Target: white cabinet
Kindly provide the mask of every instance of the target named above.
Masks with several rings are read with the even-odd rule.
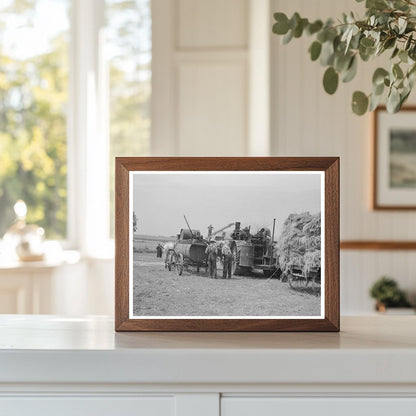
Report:
[[[62,416],[116,416],[120,415],[125,416],[175,416],[175,400],[173,396],[169,397],[160,396],[152,397],[117,397],[103,397],[90,395],[89,397],[79,397],[75,396],[59,397],[54,396],[32,397],[0,398],[0,414],[10,416],[53,416],[57,415]]]
[[[391,398],[387,399],[383,398],[278,398],[266,397],[249,398],[245,397],[235,398],[230,398],[224,397],[221,402],[221,416],[272,416],[283,415],[287,416],[298,415],[302,416],[306,415],[311,416],[350,416],[355,415],[359,416],[363,415],[368,416],[389,416],[393,415],[408,416],[414,416],[416,413],[416,398]]]
[[[61,318],[55,315],[0,316],[0,415],[15,416],[119,416],[306,416],[416,416],[416,316],[397,316],[349,317],[341,319],[341,333],[114,333],[114,320],[104,317]]]

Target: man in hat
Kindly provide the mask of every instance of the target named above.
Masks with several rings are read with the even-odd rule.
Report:
[[[206,248],[207,259],[209,272],[209,277],[212,278],[217,278],[217,250],[216,245],[212,240],[209,245]]]
[[[232,270],[233,256],[232,252],[228,244],[225,243],[222,247],[221,253],[223,258],[223,278],[226,279],[228,278],[231,279]]]

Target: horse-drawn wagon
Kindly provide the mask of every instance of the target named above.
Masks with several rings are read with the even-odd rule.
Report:
[[[168,259],[168,266],[169,270],[176,269],[176,271],[179,276],[183,274],[184,269],[188,269],[191,267],[195,267],[198,273],[201,267],[207,268],[207,262],[206,247],[208,246],[208,242],[204,240],[198,230],[182,229],[177,239],[174,244]]]
[[[203,266],[206,270],[208,266],[207,261],[206,249],[208,245],[208,241],[204,240],[199,230],[195,230],[191,229],[185,215],[184,217],[188,227],[187,229],[181,229],[180,233],[177,235],[177,239],[175,242],[169,243],[165,257],[165,266],[170,270],[175,269],[180,277],[183,273],[184,269],[188,269],[195,266],[197,273]]]
[[[303,290],[310,287],[316,292],[320,289],[321,279],[321,218],[320,213],[312,215],[308,212],[301,214],[291,214],[286,220],[283,225],[282,234],[278,246],[279,262],[283,275],[282,280],[287,280],[291,288],[297,290]]]
[[[314,291],[320,288],[321,282],[321,271],[320,267],[310,267],[307,269],[304,267],[292,265],[289,269],[289,272],[287,277],[289,284],[292,289],[299,290],[303,290],[309,287]]]

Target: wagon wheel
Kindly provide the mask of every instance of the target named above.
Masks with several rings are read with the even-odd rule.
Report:
[[[306,278],[302,276],[295,276],[291,274],[289,274],[288,277],[288,281],[291,288],[297,290],[302,290],[306,288],[308,282]]]
[[[321,283],[320,274],[319,276],[315,276],[311,279],[311,283],[312,289],[314,294],[319,294],[321,290]]]
[[[182,254],[178,254],[176,257],[176,271],[179,277],[180,276],[183,274],[184,265],[184,261],[183,256]]]

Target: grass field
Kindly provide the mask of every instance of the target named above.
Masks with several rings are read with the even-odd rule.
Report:
[[[154,253],[134,253],[133,294],[133,308],[134,316],[271,316],[315,316],[320,315],[320,305],[321,297],[315,294],[294,291],[288,284],[276,279],[266,280],[261,273],[254,276],[235,276],[231,279],[210,279],[203,269],[198,275],[194,269],[185,272],[181,277],[174,271],[170,272],[164,269],[163,261],[157,258]]]

